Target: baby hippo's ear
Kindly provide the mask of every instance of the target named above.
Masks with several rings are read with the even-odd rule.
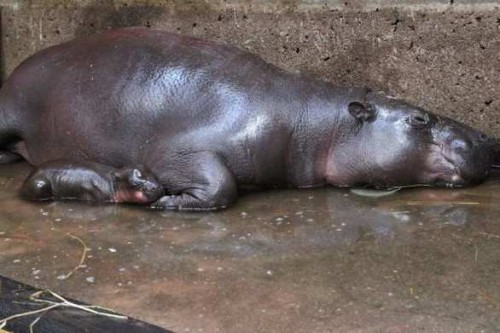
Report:
[[[373,106],[372,105],[360,102],[354,101],[355,102],[350,102],[348,106],[348,110],[351,115],[360,121],[371,121],[375,119],[376,117],[376,112]]]
[[[130,169],[123,168],[114,171],[114,177],[116,181],[120,181],[128,178],[128,174]]]

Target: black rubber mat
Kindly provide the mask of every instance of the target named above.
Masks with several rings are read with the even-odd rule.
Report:
[[[54,305],[53,309],[9,320],[0,332],[29,333],[31,324],[33,333],[53,333],[106,332],[162,333],[172,332],[132,318],[115,318],[100,314],[94,314],[82,309],[72,306],[55,306],[54,303],[60,303],[66,300],[74,304],[87,306],[86,304],[67,298],[60,299],[57,294],[52,294],[47,291],[43,291],[28,285],[0,276],[0,327],[2,327],[1,320],[16,315],[28,313]],[[92,309],[100,313],[117,314],[93,306]]]

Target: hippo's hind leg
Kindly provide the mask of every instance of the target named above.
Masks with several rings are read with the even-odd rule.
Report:
[[[21,155],[11,151],[14,146],[19,142],[22,141],[22,138],[19,130],[15,128],[17,126],[13,125],[17,122],[13,118],[11,112],[5,112],[5,108],[2,105],[4,101],[2,97],[2,91],[0,91],[0,164],[6,164],[18,161],[23,159]],[[16,116],[20,113],[14,113]]]
[[[0,164],[7,164],[19,161],[23,159],[21,156],[15,153],[13,153],[9,151],[0,151]]]
[[[235,179],[233,174],[217,154],[208,152],[199,152],[180,157],[175,164],[181,166],[167,172],[161,177],[163,184],[170,195],[164,196],[150,206],[153,208],[169,210],[192,211],[204,211],[220,209],[227,207],[235,201],[237,196],[237,188]]]
[[[0,164],[7,164],[22,160],[22,157],[19,155],[15,153],[7,151],[0,151]]]
[[[17,137],[17,135],[9,133],[9,130],[2,136],[0,132],[0,164],[6,164],[18,161],[23,159],[22,156],[9,150],[16,143],[20,141],[21,139]]]

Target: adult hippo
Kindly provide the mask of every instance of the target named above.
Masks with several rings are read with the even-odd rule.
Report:
[[[131,28],[112,31],[45,49],[24,61],[9,78],[0,91],[0,160],[11,161],[17,153],[34,165],[61,159],[99,163],[117,168],[142,164],[154,173],[167,192],[152,207],[173,210],[208,210],[226,207],[235,201],[238,189],[248,185],[262,187],[371,186],[379,188],[415,185],[462,186],[481,182],[488,174],[492,152],[492,143],[485,135],[451,119],[435,115],[415,106],[363,88],[338,87],[333,84],[284,71],[243,50],[202,40],[144,28]]]

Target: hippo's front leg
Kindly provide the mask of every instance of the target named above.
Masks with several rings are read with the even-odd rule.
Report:
[[[237,187],[235,179],[232,173],[219,156],[213,153],[203,152],[199,153],[195,153],[180,157],[181,161],[175,165],[180,165],[184,168],[174,170],[167,173],[161,178],[166,180],[163,185],[171,195],[164,196],[150,206],[153,208],[169,210],[192,211],[204,211],[221,209],[227,207],[235,201],[237,196]]]

